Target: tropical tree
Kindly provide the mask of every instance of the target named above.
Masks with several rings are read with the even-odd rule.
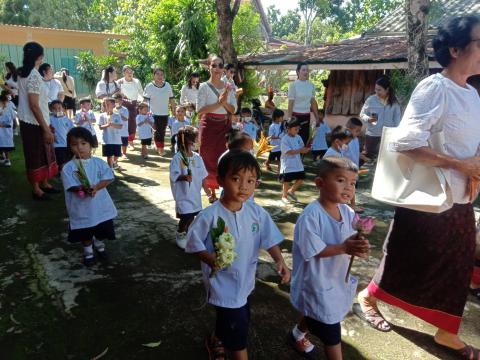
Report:
[[[237,53],[234,47],[232,28],[233,28],[233,21],[239,10],[241,1],[239,0],[229,0],[215,0],[217,16],[218,16],[217,26],[218,42],[220,55],[223,57],[224,61],[237,65]]]
[[[313,23],[317,17],[326,18],[330,15],[331,9],[330,2],[327,0],[299,0],[299,9],[303,16],[305,33],[304,38],[304,45],[309,46],[312,40],[311,33]]]
[[[280,38],[284,38],[291,34],[294,34],[298,29],[300,25],[300,15],[297,9],[293,10],[289,10],[285,15],[281,16],[279,11],[273,4],[267,8],[267,16],[272,29],[272,35],[276,36]]]
[[[408,43],[408,73],[417,83],[427,76],[429,72],[429,67],[427,51],[427,36],[428,26],[427,17],[430,5],[430,0],[406,0],[405,4],[407,24],[406,24]]]

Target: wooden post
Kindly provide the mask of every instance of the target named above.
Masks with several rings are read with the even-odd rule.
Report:
[[[415,79],[417,83],[429,75],[429,65],[427,51],[427,38],[428,24],[427,17],[430,5],[430,0],[406,0],[407,37],[408,41],[408,74]]]

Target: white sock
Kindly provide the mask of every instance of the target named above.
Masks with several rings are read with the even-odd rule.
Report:
[[[83,247],[84,251],[84,254],[85,258],[92,258],[93,256],[93,249],[91,244],[87,246],[85,246]]]
[[[105,250],[105,246],[104,242],[101,241],[96,239],[95,237],[94,240],[94,245],[98,252],[99,250],[100,252]]]
[[[301,340],[305,337],[306,333],[307,332],[302,332],[298,327],[298,325],[297,325],[293,328],[292,333],[296,341],[300,341]]]

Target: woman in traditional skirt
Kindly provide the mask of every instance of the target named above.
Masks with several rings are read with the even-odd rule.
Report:
[[[430,213],[397,207],[384,247],[384,256],[381,263],[368,287],[358,294],[360,305],[353,310],[377,330],[388,331],[392,328],[378,311],[377,300],[396,306],[432,324],[438,328],[434,338],[435,342],[455,353],[461,359],[480,359],[479,350],[467,345],[460,340],[458,333],[469,288],[475,256],[475,221],[472,203],[467,187],[469,178],[480,178],[480,159],[477,155],[480,143],[480,123],[477,118],[480,111],[480,98],[475,88],[467,84],[467,77],[480,73],[480,19],[475,16],[456,17],[440,27],[433,41],[435,57],[444,69],[441,73],[432,75],[420,82],[413,93],[397,132],[396,140],[389,145],[395,150],[406,154],[419,162],[449,170],[451,179],[449,184],[452,190],[453,207],[441,213]],[[445,154],[440,153],[430,148],[427,142],[431,133],[443,129],[445,137]]]
[[[44,50],[42,46],[35,42],[28,42],[23,48],[23,66],[19,70],[19,76],[18,80],[19,88],[19,98],[18,117],[20,121],[20,128],[23,145],[27,173],[27,177],[33,188],[33,198],[36,200],[45,200],[49,199],[47,194],[60,192],[49,184],[48,180],[56,175],[58,171],[53,145],[54,137],[49,123],[48,90],[38,70],[43,61],[44,55]]]
[[[209,201],[211,203],[217,200],[215,190],[219,187],[216,179],[217,175],[217,165],[219,157],[226,149],[226,145],[225,135],[231,128],[231,123],[228,115],[235,113],[237,105],[234,89],[226,85],[221,79],[223,73],[224,63],[221,57],[213,54],[209,56],[207,64],[209,68],[210,76],[208,81],[200,84],[198,94],[196,107],[200,118],[200,154],[205,164],[208,174],[206,179],[207,185],[210,190]]]
[[[309,76],[309,71],[307,63],[299,63],[296,68],[297,80],[290,84],[288,91],[288,102],[287,119],[291,118],[292,115],[296,117],[300,122],[300,130],[298,134],[302,139],[305,145],[307,145],[310,134],[310,114],[312,111],[317,122],[319,117],[318,112],[318,105],[315,98],[315,86],[308,80]]]

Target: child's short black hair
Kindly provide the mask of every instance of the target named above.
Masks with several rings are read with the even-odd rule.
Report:
[[[250,153],[246,151],[238,149],[230,151],[221,158],[217,170],[219,179],[225,179],[228,172],[235,174],[242,170],[252,170],[256,172],[257,181],[260,177],[261,173],[260,167],[257,161],[254,156]]]
[[[329,143],[333,143],[336,139],[340,140],[353,139],[353,135],[351,131],[344,126],[338,125],[340,126],[336,126],[328,136]]]
[[[2,92],[0,95],[0,102],[8,102],[8,98],[7,94]]]
[[[77,138],[82,139],[88,142],[93,149],[96,146],[93,136],[89,130],[83,127],[78,126],[80,127],[75,127],[70,130],[67,134],[67,149],[70,156],[71,157],[75,156],[74,155],[70,147],[70,143],[72,138]]]
[[[347,128],[358,127],[363,127],[363,123],[362,122],[359,118],[355,117],[351,117],[347,122],[346,126]]]
[[[252,114],[252,113],[251,109],[247,107],[243,107],[241,110],[241,114],[247,114],[245,113],[251,114]]]
[[[323,178],[333,171],[339,169],[346,170],[358,173],[358,169],[357,165],[347,158],[331,157],[326,157],[321,159],[317,167],[317,175],[321,178]]]
[[[275,120],[284,116],[284,111],[280,109],[277,109],[277,108],[273,111],[272,115],[272,119]]]
[[[198,135],[198,131],[195,127],[188,125],[180,129],[179,130],[176,137],[178,151],[188,150],[186,146],[189,142],[194,143]]]
[[[107,97],[103,99],[104,104],[105,103],[109,103],[107,102],[114,104],[115,104],[115,99],[112,97]]]
[[[117,101],[122,100],[123,102],[123,96],[122,94],[117,92],[118,93],[116,93],[112,96],[115,101]]]
[[[61,101],[57,99],[49,103],[49,108],[50,110],[54,108],[52,107],[57,104],[60,104],[62,107],[63,109],[63,105],[62,101]]]
[[[300,120],[297,117],[293,116],[288,120],[287,120],[285,125],[287,129],[299,126],[301,126]]]
[[[247,141],[253,141],[253,139],[246,133],[238,129],[231,129],[226,135],[227,146],[229,150],[241,149],[246,142]]]
[[[91,98],[89,97],[83,97],[85,98],[81,98],[79,101],[79,103],[80,105],[84,103],[92,103]]]
[[[148,103],[144,102],[140,102],[137,106],[138,111],[139,110],[143,108],[147,108],[149,107]]]

